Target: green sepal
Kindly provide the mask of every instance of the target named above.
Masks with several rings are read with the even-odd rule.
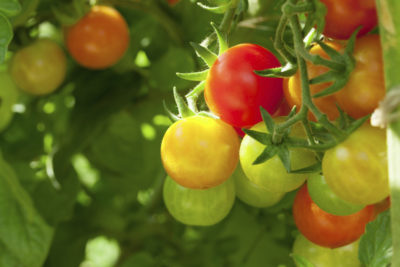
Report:
[[[173,89],[174,98],[177,105],[179,114],[181,118],[189,117],[195,115],[195,111],[194,113],[188,106],[185,101],[183,97],[180,96],[175,86]]]
[[[310,85],[327,82],[333,81],[337,76],[337,72],[336,72],[332,70],[330,71],[328,71],[316,77],[309,80]]]
[[[217,36],[219,48],[219,52],[218,54],[220,55],[226,51],[229,47],[225,37],[223,35],[213,22],[211,22],[211,26],[213,27],[214,31]]]
[[[315,265],[310,262],[305,258],[304,257],[297,254],[293,254],[292,257],[294,261],[296,264],[296,266],[301,267],[315,267]]]
[[[337,77],[334,81],[332,85],[320,92],[311,96],[314,98],[324,97],[325,96],[330,95],[340,90],[345,86],[347,82],[349,77],[346,75],[341,75],[337,73],[337,75],[333,75],[333,77]],[[315,80],[314,81],[319,79],[321,80],[325,80],[323,79],[318,77],[324,76],[326,74],[323,74],[311,80]],[[335,74],[336,72],[332,70],[332,71],[327,72],[330,73]]]
[[[192,42],[191,41],[191,45],[195,50],[198,56],[203,59],[203,60],[210,68],[213,64],[217,59],[217,55],[211,51],[207,48],[196,43]]]
[[[291,171],[291,164],[290,155],[290,151],[286,145],[280,145],[277,154],[286,170],[289,174]]]
[[[336,50],[330,46],[321,41],[317,41],[317,42],[319,45],[333,61],[341,61],[342,59],[342,54],[340,53]]]
[[[262,118],[264,122],[269,133],[273,133],[274,132],[275,124],[270,114],[262,107],[260,107],[260,110]]]
[[[300,169],[293,170],[292,169],[290,173],[296,174],[300,174],[311,173],[321,172],[322,168],[322,166],[321,162],[318,161],[318,162],[314,164]]]
[[[261,132],[248,129],[242,128],[243,132],[249,136],[262,144],[266,145],[270,145],[272,143],[271,140],[272,137],[271,134],[268,134],[264,132]]]
[[[176,73],[177,76],[182,79],[190,81],[204,81],[207,77],[209,70],[210,69],[208,69],[201,71],[197,72],[181,73]]]
[[[6,16],[9,17],[17,15],[21,10],[21,6],[19,2],[16,0],[2,0],[0,3],[0,13],[2,13]]]
[[[336,103],[336,106],[339,112],[339,116],[336,120],[338,125],[340,129],[344,129],[348,127],[349,121],[349,116],[342,110],[340,106]]]
[[[279,151],[279,147],[278,147],[274,145],[268,145],[262,152],[255,160],[252,164],[255,165],[260,164],[267,161],[268,160],[275,156]]]
[[[365,116],[352,122],[348,127],[346,130],[346,134],[350,134],[356,130],[362,125],[369,119],[371,115],[366,115],[368,116]]]
[[[201,111],[197,113],[196,114],[196,115],[210,118],[218,119],[220,118],[216,115],[210,112],[205,111]]]
[[[164,109],[168,116],[171,120],[171,121],[175,122],[181,119],[180,118],[180,117],[175,114],[169,110],[169,109],[166,104],[165,100],[164,99],[163,104]]]
[[[208,6],[200,2],[197,2],[197,5],[206,10],[217,14],[221,14],[225,13],[228,8],[230,7],[231,3],[229,2],[225,4],[223,4],[219,6],[214,7]]]
[[[290,63],[287,63],[286,65],[282,67],[278,67],[264,70],[254,71],[257,75],[264,77],[268,77],[281,78],[290,77],[294,75],[297,71],[297,65],[294,65]]]

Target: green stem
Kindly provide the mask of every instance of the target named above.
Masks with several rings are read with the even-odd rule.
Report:
[[[283,13],[290,16],[293,15],[300,13],[306,13],[311,12],[315,10],[315,7],[313,3],[311,2],[306,2],[298,4],[287,3],[282,6]]]
[[[280,20],[276,30],[274,41],[274,46],[275,48],[280,54],[286,62],[294,63],[295,62],[295,58],[286,50],[283,40],[283,38],[288,21],[287,17],[283,15]]]

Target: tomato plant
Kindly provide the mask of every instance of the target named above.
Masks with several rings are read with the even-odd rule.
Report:
[[[323,175],[317,173],[311,174],[307,181],[307,185],[310,196],[313,201],[317,204],[319,208],[331,214],[340,216],[349,215],[354,213],[360,210],[365,207],[362,205],[356,205],[348,202],[342,199],[335,194],[330,188],[325,179]]]
[[[66,58],[63,49],[55,42],[48,39],[40,39],[17,51],[10,62],[9,71],[13,79],[19,88],[28,93],[35,95],[41,95],[48,94],[56,90],[61,85],[65,78],[66,74]]]
[[[325,19],[326,23],[323,34],[334,39],[342,39],[340,40],[348,39],[357,28],[361,26],[361,28],[358,34],[359,36],[367,33],[377,26],[377,14],[375,2],[374,0],[355,0],[351,1],[341,0],[321,0],[322,3],[326,5],[327,11]]]
[[[168,129],[163,138],[161,146],[161,156],[164,167],[171,178],[181,185],[187,187],[195,189],[202,189],[212,187],[222,183],[229,178],[235,169],[238,161],[239,139],[236,132],[232,127],[220,120],[208,117],[198,116],[194,116],[185,118],[176,122]]]
[[[117,10],[111,7],[98,5],[92,7],[90,11],[75,24],[66,28],[66,44],[69,52],[76,61],[83,66],[92,69],[103,69],[111,66],[121,59],[128,47],[129,41],[129,30],[125,20]]]
[[[192,189],[181,186],[168,176],[164,182],[163,193],[164,203],[172,216],[177,220],[185,224],[189,225],[206,226],[215,224],[225,218],[233,206],[235,199],[235,188],[233,180],[230,179],[215,187],[207,189]]]
[[[234,179],[236,188],[236,194],[240,200],[251,206],[262,208],[269,207],[277,203],[282,199],[285,194],[283,193],[279,193],[271,192],[259,186],[248,179],[241,168],[239,163],[236,169],[231,178]]]
[[[389,194],[386,149],[386,136],[383,130],[364,124],[352,134],[343,142],[326,152],[322,162],[322,169],[327,183],[334,193],[341,198],[351,203],[365,205],[372,204],[384,200]]]
[[[0,95],[1,102],[0,109],[0,131],[7,127],[10,122],[12,118],[14,113],[12,109],[13,105],[17,102],[19,94],[18,89],[16,85],[8,73],[3,70],[0,74],[0,82],[1,86]]]
[[[345,246],[333,249],[319,246],[311,242],[306,238],[300,234],[296,238],[293,247],[293,252],[294,256],[298,255],[304,258],[314,265],[314,267],[353,267],[362,266],[358,258],[358,253],[359,241],[356,241]],[[298,267],[303,266],[301,265],[297,265]]]
[[[302,173],[296,174],[288,173],[277,155],[263,163],[255,165],[253,163],[263,150],[264,146],[254,139],[247,135],[243,139],[240,148],[240,162],[244,172],[249,179],[251,181],[262,188],[272,192],[289,192],[301,186],[307,178],[307,174]],[[293,170],[303,168],[315,163],[315,158],[314,153],[308,150],[299,148],[294,148],[290,150],[291,156],[291,166]],[[291,135],[296,136],[304,136],[305,134],[300,124],[297,124],[292,128]],[[264,122],[260,122],[250,129],[261,132],[267,132]],[[275,118],[278,121],[283,119],[283,117]]]
[[[307,186],[305,184],[297,193],[293,205],[293,214],[296,225],[299,230],[307,239],[316,244],[324,247],[335,248],[347,245],[357,240],[364,233],[366,224],[373,219],[374,213],[374,206],[367,206],[358,212],[345,216],[338,216],[327,213],[318,207],[312,200],[308,192]]]
[[[276,78],[268,78],[259,76],[253,71],[281,66],[279,62],[271,52],[260,46],[252,44],[241,44],[230,48],[225,52],[219,56],[210,69],[205,86],[205,99],[207,104],[211,111],[218,115],[221,119],[230,124],[237,127],[244,127],[253,125],[261,120],[260,107],[262,107],[272,114],[277,110],[282,100],[283,95],[282,88],[282,79]]]

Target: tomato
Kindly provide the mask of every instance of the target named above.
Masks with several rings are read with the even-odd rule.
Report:
[[[319,246],[313,243],[306,239],[303,235],[299,234],[296,238],[293,247],[293,254],[298,255],[304,258],[314,265],[314,267],[357,267],[362,266],[358,258],[358,253],[359,241],[356,241],[345,246],[333,249]],[[300,267],[299,265],[296,266]]]
[[[240,128],[253,125],[262,120],[260,112],[260,106],[267,110],[271,115],[277,110],[283,98],[282,83],[282,79],[261,77],[254,73],[255,70],[261,70],[280,66],[279,62],[271,52],[260,46],[253,44],[241,44],[230,48],[226,52],[222,53],[211,67],[205,85],[205,99],[207,104],[211,111],[219,116],[224,121],[232,125]]]
[[[382,201],[375,204],[374,205],[375,210],[375,214],[378,215],[383,212],[390,208],[391,204],[391,199],[389,196]]]
[[[13,112],[12,107],[17,102],[19,94],[18,89],[16,85],[10,76],[7,72],[0,72],[0,82],[1,86],[0,95],[1,102],[0,109],[0,130],[3,130],[10,122],[13,116]]]
[[[344,88],[337,92],[335,96],[341,108],[353,118],[359,118],[367,115],[373,112],[385,95],[385,88],[383,68],[382,50],[379,37],[378,35],[367,35],[356,40],[354,51],[354,56],[356,63],[356,65],[347,83]]]
[[[207,226],[212,225],[217,223],[226,217],[230,211],[235,201],[235,188],[232,178],[223,183],[215,187],[207,189],[192,189],[181,186],[168,176],[164,182],[163,193],[164,202],[169,212],[176,220],[188,225]]]
[[[271,192],[289,192],[301,186],[307,178],[308,174],[288,174],[281,161],[277,155],[263,163],[255,165],[252,164],[260,154],[264,150],[265,146],[249,136],[247,134],[243,139],[240,148],[240,162],[244,172],[251,182]],[[290,150],[291,156],[291,166],[293,170],[303,168],[313,164],[316,162],[315,157],[313,152],[305,149],[295,148]],[[291,135],[301,137],[305,136],[304,130],[300,124],[295,124],[291,131]],[[250,128],[253,130],[263,132],[268,132],[263,121]],[[276,121],[284,121],[282,117],[275,118]]]
[[[298,71],[295,75],[285,80],[284,85],[284,94],[287,101],[290,107],[297,106],[297,111],[299,111],[302,104],[302,93],[300,75]],[[318,98],[313,98],[313,102],[323,113],[327,114],[328,118],[331,120],[338,118],[340,114],[338,110],[336,105],[337,101],[333,95],[329,95],[324,97]],[[328,68],[320,65],[314,65],[307,61],[307,65],[308,75],[310,79],[314,78],[328,71]],[[324,83],[310,85],[311,96],[325,89],[333,83],[328,82]],[[309,50],[310,54],[318,55],[324,58],[329,59],[329,57],[319,45],[315,45]],[[330,42],[326,42],[327,45],[337,50],[341,50],[341,46],[338,43]],[[310,119],[315,120],[315,118],[310,111],[309,116]]]
[[[236,169],[232,176],[235,182],[236,190],[236,194],[239,199],[247,204],[251,206],[260,208],[264,208],[272,206],[280,201],[286,193],[278,193],[270,192],[263,188],[255,184],[248,179],[241,168],[239,163]]]
[[[170,177],[183,186],[195,189],[200,189],[209,188],[220,184],[229,178],[234,171],[238,162],[239,139],[234,129],[229,125],[218,119],[200,116],[192,116],[178,121],[169,127],[163,138],[161,146],[161,156],[164,167]]]
[[[81,65],[87,68],[94,69],[103,69],[111,66],[121,59],[128,47],[129,41],[129,30],[126,22],[119,12],[111,7],[98,5],[92,7],[90,11],[74,25],[66,29],[66,44],[69,52],[76,61]]]
[[[9,71],[14,81],[20,89],[28,93],[36,95],[43,95],[48,94],[56,90],[61,85],[65,78],[66,74],[66,59],[65,54],[61,47],[56,42],[46,39],[40,39],[16,52],[10,62]]]
[[[384,130],[370,126],[369,124],[364,124],[349,136],[346,140],[335,147],[326,151],[325,155],[322,162],[322,169],[327,183],[334,193],[341,198],[351,203],[363,205],[367,205],[379,202],[386,198],[389,194],[386,145],[386,135]]]
[[[307,181],[307,185],[309,193],[312,199],[318,206],[320,208],[326,212],[335,215],[343,216],[352,214],[364,208],[364,205],[356,205],[348,202],[338,197],[330,188],[326,182],[324,176],[317,173],[311,174]]]
[[[337,216],[326,212],[319,208],[312,200],[308,192],[307,186],[305,185],[297,192],[293,206],[293,214],[295,223],[300,232],[309,240],[317,245],[331,248],[335,248],[347,245],[357,240],[364,233],[366,224],[374,218],[374,208],[372,205],[368,206],[353,214],[345,216]]]
[[[168,4],[172,6],[173,5],[177,4],[180,0],[167,0]]]
[[[323,32],[325,36],[335,39],[345,40],[349,38],[354,31],[359,27],[362,26],[358,36],[364,35],[373,29],[377,24],[377,14],[375,0],[321,0],[319,0],[327,6],[327,13],[325,18],[326,24]]]

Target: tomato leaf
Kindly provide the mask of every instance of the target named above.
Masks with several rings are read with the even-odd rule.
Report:
[[[264,132],[260,132],[248,129],[243,128],[242,130],[248,135],[259,142],[265,145],[267,145],[271,144],[271,140],[272,136],[271,135]]]
[[[273,133],[275,126],[275,124],[270,114],[262,107],[260,107],[261,117],[262,115],[263,120],[265,123],[267,129],[269,133]]]
[[[315,267],[314,264],[313,264],[310,262],[305,258],[299,255],[295,254],[291,256],[293,257],[293,259],[298,267]]]
[[[21,10],[21,6],[17,0],[2,0],[0,3],[0,12],[2,12],[4,14],[9,17],[17,15]]]
[[[277,154],[285,168],[288,173],[292,172],[291,171],[290,150],[285,146],[280,146]]]
[[[13,30],[10,22],[5,16],[5,15],[0,12],[0,64],[4,62],[9,43],[11,42],[13,35]]]
[[[262,163],[268,160],[274,156],[279,152],[279,148],[278,147],[273,145],[268,145],[263,151],[256,159],[253,163],[253,165],[261,164]]]
[[[203,46],[193,42],[190,42],[191,45],[195,50],[198,56],[202,59],[203,59],[206,64],[210,67],[211,67],[216,60],[218,56],[207,48]]]
[[[392,249],[392,239],[391,232],[390,215],[389,211],[385,211],[378,216],[378,218],[371,222],[366,226],[366,230],[364,235],[360,238],[359,253],[359,259],[365,266],[370,267],[380,267],[389,266],[390,264],[393,252]]]
[[[192,81],[202,81],[206,79],[209,71],[209,69],[205,69],[207,70],[197,72],[181,73],[176,73],[177,76],[182,79]]]

